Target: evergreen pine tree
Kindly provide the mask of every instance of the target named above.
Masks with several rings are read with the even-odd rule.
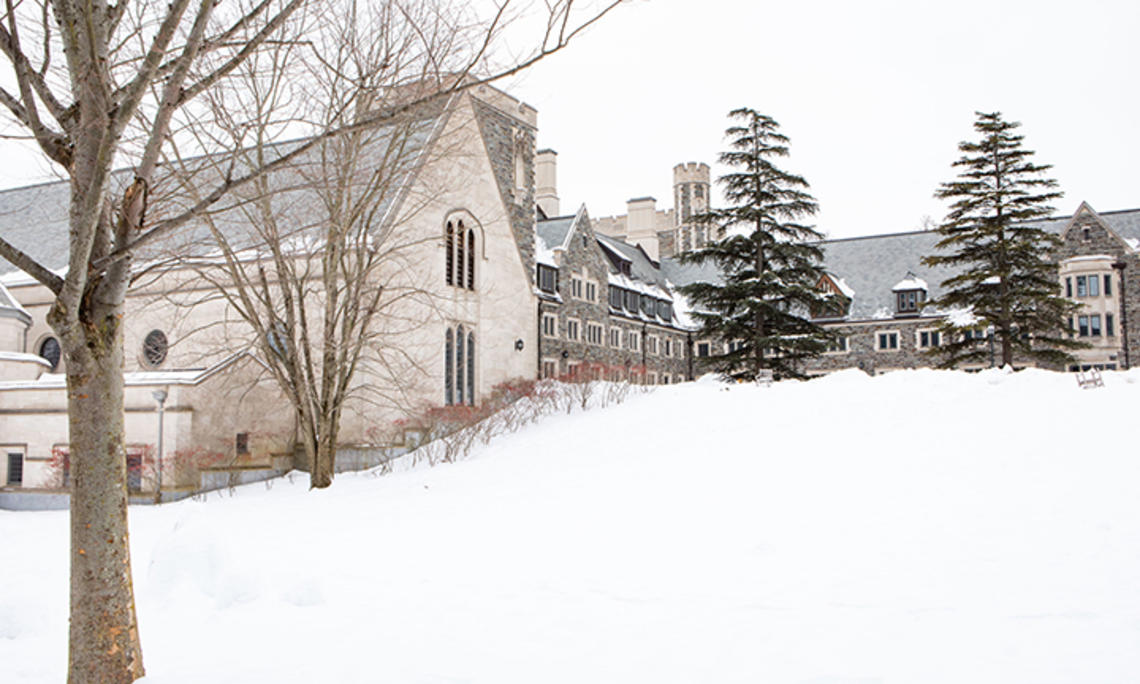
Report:
[[[1022,148],[1023,136],[1014,133],[1021,123],[1004,121],[1000,113],[978,113],[974,126],[980,140],[958,144],[963,156],[952,165],[960,169],[957,179],[943,184],[934,196],[952,201],[950,211],[938,229],[942,237],[936,248],[947,253],[927,256],[923,260],[928,266],[946,265],[962,269],[942,283],[945,293],[931,303],[944,309],[970,309],[981,326],[993,326],[993,343],[1000,349],[1000,365],[1009,365],[1017,357],[1057,365],[1073,360],[1068,351],[1086,346],[1072,338],[1066,321],[1077,305],[1062,297],[1052,252],[1060,245],[1060,239],[1033,222],[1053,212],[1049,202],[1060,197],[1056,181],[1043,175],[1052,167],[1032,162],[1033,151]],[[962,362],[983,362],[991,356],[989,346],[955,333],[947,323],[944,338],[948,341],[936,352],[942,356],[941,365],[949,367]]]
[[[788,155],[788,138],[778,131],[778,122],[749,108],[730,111],[729,118],[741,122],[725,131],[731,148],[719,156],[719,161],[734,170],[718,179],[730,206],[693,217],[693,222],[704,225],[720,239],[681,256],[683,263],[715,263],[724,279],[722,283],[697,282],[680,289],[694,304],[695,316],[701,325],[700,334],[727,344],[728,352],[713,354],[708,360],[720,374],[733,379],[755,379],[762,369],[771,369],[776,377],[801,377],[800,360],[823,352],[830,335],[810,320],[810,313],[828,305],[826,297],[816,288],[822,275],[822,251],[813,243],[824,237],[812,227],[799,222],[818,211],[805,179],[777,168],[771,160]]]

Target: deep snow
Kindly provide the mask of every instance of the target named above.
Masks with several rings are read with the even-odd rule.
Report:
[[[607,409],[556,415],[478,450],[466,461],[383,476],[342,474],[329,491],[308,492],[304,477],[170,505],[131,508],[132,552],[148,684],[283,682],[564,683],[625,682],[979,683],[1136,682],[1140,679],[1140,462],[1135,443],[1140,374],[1107,373],[1104,389],[1080,390],[1071,374],[909,371],[871,379],[852,370],[807,383],[777,383],[769,388],[704,382],[660,388]],[[0,680],[8,683],[64,681],[66,659],[67,513],[0,513]]]

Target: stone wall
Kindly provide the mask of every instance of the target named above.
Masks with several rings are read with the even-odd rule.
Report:
[[[535,232],[535,187],[534,162],[536,130],[533,126],[477,98],[473,98],[478,125],[505,208],[506,208],[522,262],[533,283],[535,272],[534,238]],[[518,185],[515,179],[516,154],[523,154],[524,180]]]

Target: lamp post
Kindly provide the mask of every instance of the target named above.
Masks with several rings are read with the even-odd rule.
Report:
[[[987,335],[989,347],[991,369],[995,367],[995,354],[994,339],[995,327],[991,325],[987,327]]]
[[[164,445],[163,433],[164,423],[164,404],[168,394],[165,389],[159,389],[152,392],[152,396],[156,401],[158,405],[157,462],[156,503],[161,503]]]
[[[1119,299],[1121,322],[1121,334],[1123,361],[1122,366],[1122,370],[1126,370],[1130,368],[1129,357],[1128,332],[1126,302],[1126,289],[1125,270],[1126,264],[1123,259],[1119,259],[1112,264],[1112,268],[1119,272]]]

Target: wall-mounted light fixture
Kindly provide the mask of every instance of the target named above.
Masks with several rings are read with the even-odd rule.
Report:
[[[525,345],[523,340],[520,338],[515,341],[514,345],[515,351],[522,351]]]

